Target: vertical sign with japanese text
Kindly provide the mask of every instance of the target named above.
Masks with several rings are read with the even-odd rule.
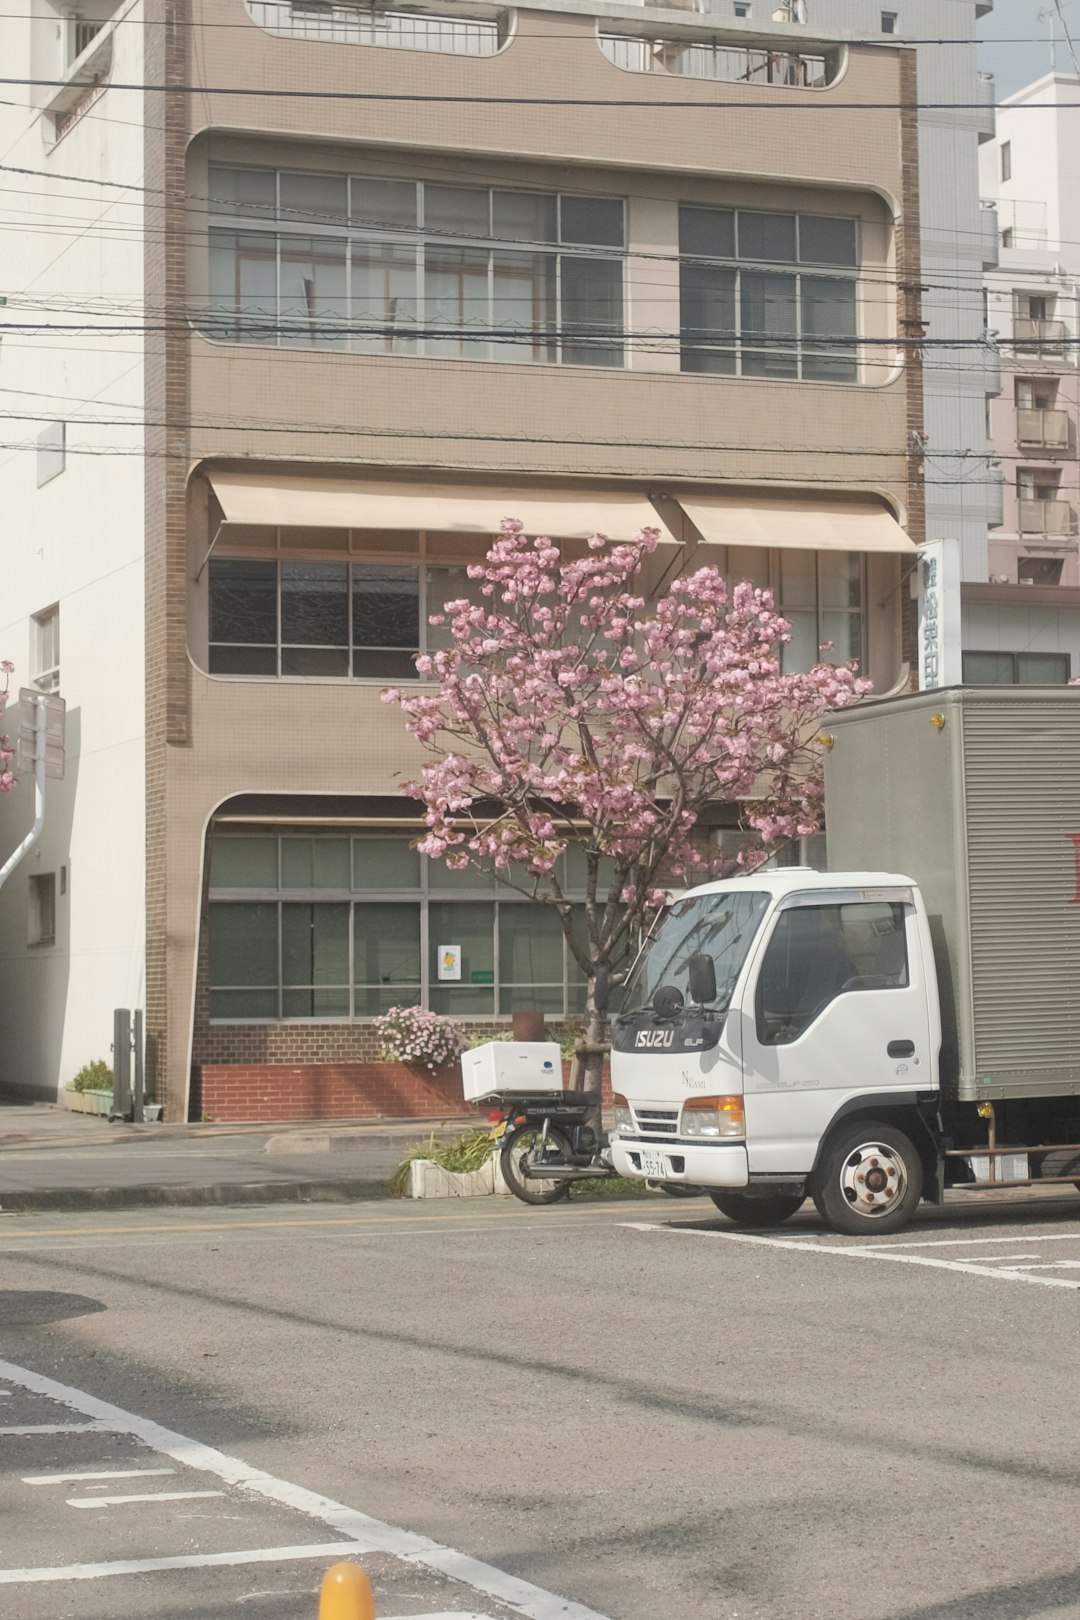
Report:
[[[923,690],[959,685],[962,680],[959,541],[955,538],[928,541],[918,548],[918,626],[919,688]]]

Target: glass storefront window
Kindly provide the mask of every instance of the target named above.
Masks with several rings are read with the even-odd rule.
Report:
[[[212,1020],[371,1018],[395,1005],[424,1005],[456,1017],[507,1017],[518,1008],[537,1008],[555,1016],[581,1011],[585,981],[565,941],[557,913],[527,900],[489,873],[453,871],[418,854],[406,835],[285,832],[219,832],[212,840],[209,904],[209,991]],[[566,893],[575,903],[575,927],[584,929],[584,859],[576,854],[567,864]],[[440,977],[439,964],[450,948],[455,977]],[[606,861],[600,881],[610,877]]]

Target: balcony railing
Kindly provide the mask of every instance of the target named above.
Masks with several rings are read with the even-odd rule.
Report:
[[[1065,451],[1069,447],[1069,417],[1066,411],[1055,409],[1019,408],[1017,412],[1017,444],[1039,446],[1049,450]]]
[[[993,74],[981,72],[977,75],[976,98],[978,105],[975,117],[979,144],[994,139],[996,133],[996,86]]]
[[[1033,349],[1063,353],[1063,346],[1068,333],[1064,322],[1056,319],[1039,319],[1016,316],[1014,323],[1014,336],[1017,343]]]
[[[1033,534],[1051,537],[1067,537],[1077,534],[1077,518],[1075,510],[1069,502],[1062,500],[1042,500],[1020,499],[1018,503],[1018,524],[1021,535]]]
[[[756,47],[746,47],[709,39],[663,38],[608,33],[599,35],[600,50],[617,67],[627,72],[654,73],[720,81],[810,89],[826,89],[836,77],[839,67],[839,53],[815,55]]]
[[[271,34],[327,43],[374,46],[472,56],[491,56],[498,52],[505,38],[505,27],[500,19],[374,10],[327,0],[246,0],[253,22]]]

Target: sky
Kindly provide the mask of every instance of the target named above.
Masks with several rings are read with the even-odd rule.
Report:
[[[998,97],[1007,96],[1050,70],[1050,18],[1055,12],[1054,0],[996,0],[993,13],[979,22],[978,31],[983,43],[980,52],[980,68],[995,74]],[[1070,32],[1080,51],[1080,0],[1063,1],[1062,9]],[[1072,66],[1059,23],[1057,30],[1058,45],[1057,64],[1062,71],[1069,71]],[[1004,43],[1022,38],[1034,41],[1030,44]]]

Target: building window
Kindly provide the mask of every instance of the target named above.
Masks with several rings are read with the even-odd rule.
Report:
[[[1063,558],[1044,558],[1037,557],[1018,560],[1018,583],[1036,586],[1055,586],[1061,583],[1063,571]]]
[[[764,213],[683,205],[679,209],[682,370],[725,375],[841,382],[858,381],[857,228],[854,218]]]
[[[771,551],[761,547],[722,547],[715,565],[731,585],[745,580],[761,589],[772,590],[777,609],[791,626],[791,638],[780,650],[784,673],[804,672],[820,661],[842,664],[853,658],[864,673],[868,656],[865,617],[865,559],[861,553],[816,553],[808,550],[788,549]]]
[[[1070,677],[1070,662],[1068,654],[987,652],[965,652],[963,654],[963,682],[972,685],[1059,685],[1067,683]]]
[[[32,616],[32,663],[34,684],[42,691],[51,692],[58,690],[60,679],[59,606],[54,605]]]
[[[1000,153],[1000,177],[1002,182],[1010,181],[1012,176],[1011,157],[1011,141],[1006,141],[1001,144]]]
[[[202,329],[212,338],[282,346],[317,347],[354,352],[532,363],[622,366],[624,357],[623,266],[625,243],[624,204],[620,198],[454,186],[370,177],[211,168],[210,212],[221,219],[210,231],[209,309]]]
[[[441,613],[446,603],[464,597],[479,600],[479,583],[469,579],[466,564],[428,564],[422,561],[397,562],[212,557],[209,567],[209,673],[223,675],[283,677],[413,679],[415,654],[449,644],[447,627],[429,625],[429,616]]]
[[[1014,247],[1015,243],[1015,233],[1013,227],[1005,227],[1001,233],[1001,246],[1006,249],[1010,249]]]
[[[559,1017],[580,1012],[586,987],[555,915],[480,872],[455,872],[420,855],[403,836],[275,835],[216,835],[211,848],[209,904],[209,1008],[212,1021],[370,1018],[396,1005],[420,1005],[461,1018],[508,1017],[515,1009],[534,1008]],[[567,896],[581,906],[584,900],[584,862],[575,850],[564,857],[561,870]],[[458,978],[441,980],[438,965],[448,946],[457,947]]]
[[[751,5],[748,0],[734,0],[734,14],[736,18],[749,18],[751,14]]]
[[[36,486],[40,488],[65,471],[66,462],[66,424],[62,422],[52,422],[38,434],[36,442]]]
[[[29,880],[28,944],[33,945],[54,944],[56,935],[55,923],[56,903],[56,882],[54,873],[32,875]]]
[[[897,32],[898,14],[894,12],[884,11],[881,14],[881,33],[894,36]]]

